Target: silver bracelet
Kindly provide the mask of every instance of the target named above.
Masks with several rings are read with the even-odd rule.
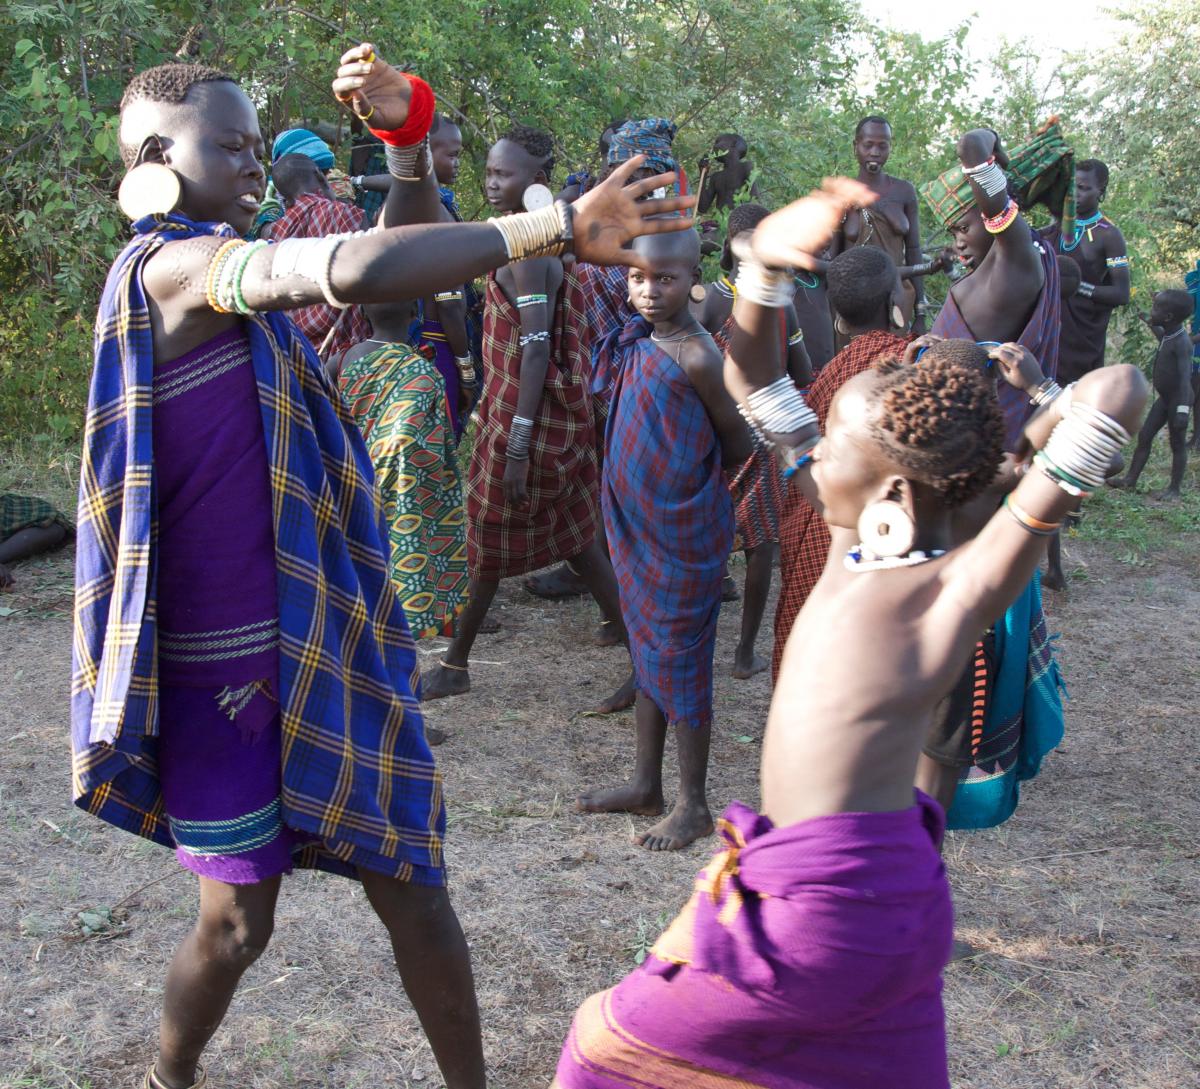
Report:
[[[524,460],[528,458],[530,449],[534,421],[526,418],[514,416],[510,428],[507,441],[506,457],[513,460]]]
[[[1081,281],[1076,293],[1090,300],[1094,295],[1095,289],[1095,285],[1089,282]]]
[[[318,286],[329,305],[343,309],[351,304],[338,299],[334,293],[331,281],[332,266],[339,247],[347,238],[357,237],[367,232],[355,232],[351,234],[332,235],[316,238],[291,238],[272,245],[271,279],[282,279],[298,276]]]
[[[785,375],[766,386],[749,394],[746,401],[746,409],[763,431],[775,434],[789,434],[797,432],[817,423],[817,417],[814,411],[809,407],[789,376]]]
[[[547,330],[543,330],[535,333],[520,335],[518,344],[522,348],[532,343],[544,341],[549,341],[551,338],[551,333]]]
[[[1037,406],[1047,404],[1061,395],[1062,389],[1053,378],[1048,378],[1038,385],[1030,396],[1031,403]]]
[[[431,166],[431,158],[428,135],[420,142],[413,145],[399,146],[385,145],[385,157],[389,173],[394,178],[401,181],[419,181],[428,174]],[[418,164],[421,170],[418,174]]]
[[[793,302],[795,292],[794,278],[790,269],[774,269],[747,257],[741,257],[739,261],[736,289],[739,296],[764,307],[780,308]]]
[[[962,166],[963,174],[980,186],[986,195],[991,196],[996,195],[1007,190],[1007,177],[1004,171],[995,161],[991,160],[973,167]]]
[[[510,262],[534,256],[561,256],[572,235],[571,211],[565,201],[556,201],[546,207],[533,212],[524,212],[502,217],[491,218],[486,221],[495,227],[502,236],[507,256]]]

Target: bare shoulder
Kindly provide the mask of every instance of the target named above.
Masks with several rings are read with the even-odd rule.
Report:
[[[1127,246],[1123,234],[1119,228],[1109,220],[1105,221],[1109,223],[1109,229],[1101,233],[1104,249],[1106,256],[1123,256],[1126,252]]]
[[[678,360],[680,366],[693,384],[710,383],[714,380],[723,381],[723,357],[711,335],[705,331],[680,341]]]
[[[183,310],[195,309],[205,304],[205,281],[208,269],[216,252],[227,240],[216,236],[202,236],[165,243],[146,263],[143,270],[143,286],[148,298],[165,311],[178,307]]]

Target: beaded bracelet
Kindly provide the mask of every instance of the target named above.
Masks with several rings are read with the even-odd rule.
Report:
[[[804,342],[804,334],[802,329],[799,329],[790,336],[787,342],[789,347],[795,346]]]
[[[455,363],[459,373],[460,382],[464,385],[473,385],[477,382],[477,378],[472,357],[469,354],[455,357]]]
[[[1066,473],[1057,466],[1040,450],[1034,457],[1033,461],[1036,467],[1040,469],[1046,477],[1068,494],[1078,498],[1090,498],[1093,493],[1084,483]]]
[[[518,342],[520,347],[524,347],[535,342],[548,341],[551,339],[551,334],[547,329],[533,333],[521,335]]]
[[[1091,299],[1094,295],[1095,289],[1095,285],[1089,282],[1081,281],[1077,289],[1077,293],[1085,298]]]
[[[217,294],[217,278],[225,264],[230,258],[235,250],[247,244],[241,239],[231,239],[222,244],[215,253],[207,269],[205,280],[205,297],[210,308],[219,313],[228,313],[232,311],[223,306]]]
[[[247,316],[255,311],[248,305],[242,291],[242,281],[249,263],[255,253],[269,245],[268,241],[259,239],[251,243],[237,253],[235,259],[231,263],[230,279],[232,284],[234,307],[237,313]]]
[[[464,300],[464,293],[460,290],[440,292],[434,294],[433,298],[436,303],[442,303],[460,301]]]
[[[1036,536],[1051,536],[1060,530],[1062,523],[1058,522],[1053,523],[1035,518],[1016,503],[1009,494],[1004,498],[1003,505],[1022,528]]]
[[[985,228],[989,233],[998,235],[1008,229],[1015,221],[1019,214],[1019,206],[1010,198],[1004,209],[994,217],[985,217],[983,221]]]
[[[1128,268],[1130,265],[1130,258],[1126,255],[1118,255],[1118,256],[1107,258],[1106,263],[1107,267],[1112,268]]]
[[[517,296],[516,305],[518,309],[538,305],[542,305],[548,303],[548,298],[546,294],[530,294],[530,295]]]

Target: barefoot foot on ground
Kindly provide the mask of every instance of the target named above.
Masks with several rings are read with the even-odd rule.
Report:
[[[732,676],[737,679],[748,679],[766,670],[770,663],[761,656],[753,652],[748,655],[739,654],[735,656],[732,672]]]
[[[661,790],[646,788],[630,783],[617,788],[592,790],[580,795],[576,802],[576,811],[584,813],[626,812],[646,816],[656,816],[663,812],[664,806]]]
[[[1153,494],[1152,498],[1159,501],[1173,502],[1178,501],[1181,497],[1180,491],[1174,490],[1168,488]]]
[[[439,664],[421,676],[421,693],[423,702],[468,692],[470,688],[470,678],[467,669],[450,667],[443,664]]]
[[[731,575],[726,575],[722,582],[722,592],[721,601],[724,603],[738,601],[741,596],[737,586],[736,582]]]
[[[1135,484],[1131,483],[1126,476],[1109,478],[1106,482],[1109,487],[1131,490],[1135,490]]]
[[[439,746],[445,742],[448,736],[445,731],[426,723],[424,728],[427,744],[431,747]]]
[[[1064,572],[1059,568],[1050,568],[1048,567],[1042,579],[1042,587],[1047,590],[1059,592],[1066,590],[1067,582]]]
[[[478,628],[479,634],[495,634],[502,630],[502,623],[489,612],[480,624]]]
[[[600,623],[593,634],[593,641],[595,646],[604,648],[622,645],[620,626],[616,621],[607,620]]]
[[[602,702],[593,710],[592,714],[608,714],[626,710],[634,705],[637,690],[633,675],[631,673],[627,680],[612,695]]]
[[[522,585],[527,591],[535,596],[548,600],[556,600],[587,595],[588,589],[582,579],[564,563],[551,570],[524,579]]]
[[[715,830],[711,814],[705,805],[694,805],[681,806],[677,804],[668,817],[656,824],[646,832],[636,837],[634,843],[652,851],[679,850],[700,838],[710,835]]]

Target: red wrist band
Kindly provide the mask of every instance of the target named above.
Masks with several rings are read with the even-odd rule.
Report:
[[[401,127],[392,130],[368,129],[372,134],[386,144],[398,147],[407,147],[420,143],[431,129],[436,103],[435,96],[429,84],[420,78],[410,73],[402,73],[411,85],[411,95],[407,120]]]

